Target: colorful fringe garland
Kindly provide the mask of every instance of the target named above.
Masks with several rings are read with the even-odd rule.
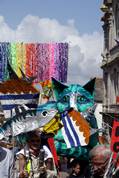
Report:
[[[35,82],[50,80],[52,76],[53,77],[62,82],[67,82],[67,78],[68,58],[68,44],[66,43],[31,43],[27,44],[21,43],[12,43],[2,42],[4,43],[0,43],[0,81],[4,81],[8,78],[7,63],[8,60],[19,77],[21,77],[21,73],[19,69],[21,68],[23,72],[24,72],[26,76],[36,76],[36,78]]]

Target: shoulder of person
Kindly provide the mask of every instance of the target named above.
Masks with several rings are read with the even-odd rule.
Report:
[[[12,155],[13,155],[13,154],[12,150],[9,149],[4,147],[0,147],[0,151],[1,153],[5,151],[7,154]]]
[[[19,155],[24,155],[26,157],[30,156],[29,155],[29,149],[27,144],[26,146],[16,153],[16,156],[19,157]]]
[[[51,152],[47,146],[45,145],[43,145],[43,148],[45,152],[45,158],[43,159],[47,160],[49,158],[53,158],[53,156]]]

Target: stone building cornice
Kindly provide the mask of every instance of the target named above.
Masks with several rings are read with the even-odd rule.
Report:
[[[104,14],[101,18],[101,21],[105,23],[106,22],[112,17],[112,13],[113,12],[109,11],[105,13]]]
[[[111,6],[112,4],[112,0],[104,0],[104,2],[103,3],[108,6]]]
[[[106,106],[108,105],[103,105],[103,112],[106,113],[114,114],[112,113],[119,114],[119,104],[109,104],[111,105]]]
[[[111,65],[111,64],[116,62],[119,61],[119,45],[115,45],[112,49],[110,49],[106,56],[109,56],[104,60],[102,60],[101,68],[103,68]]]

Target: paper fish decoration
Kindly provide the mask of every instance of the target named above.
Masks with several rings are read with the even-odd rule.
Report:
[[[38,110],[36,114],[32,111],[28,109],[27,111],[25,108],[26,112],[24,110],[20,113],[17,112],[16,115],[11,118],[4,124],[3,125],[0,129],[0,139],[2,139],[6,137],[12,136],[16,136],[22,133],[24,133],[40,128],[38,127],[42,127],[46,124],[56,115],[57,111],[56,109],[49,109],[47,110],[42,108],[42,110]]]

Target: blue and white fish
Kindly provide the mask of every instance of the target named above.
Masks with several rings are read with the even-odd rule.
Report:
[[[41,109],[39,106],[38,110],[35,111],[37,112],[31,111],[29,108],[27,111],[26,106],[24,110],[22,105],[20,109],[20,106],[15,109],[17,110],[16,115],[15,115],[7,121],[6,122],[0,129],[0,140],[7,137],[12,136],[16,136],[22,133],[26,133],[27,132],[32,131],[39,128],[44,126],[53,119],[55,115],[56,115],[58,111],[56,109],[52,108],[46,108],[46,105],[42,105]],[[20,110],[22,107],[22,112],[20,112]]]

